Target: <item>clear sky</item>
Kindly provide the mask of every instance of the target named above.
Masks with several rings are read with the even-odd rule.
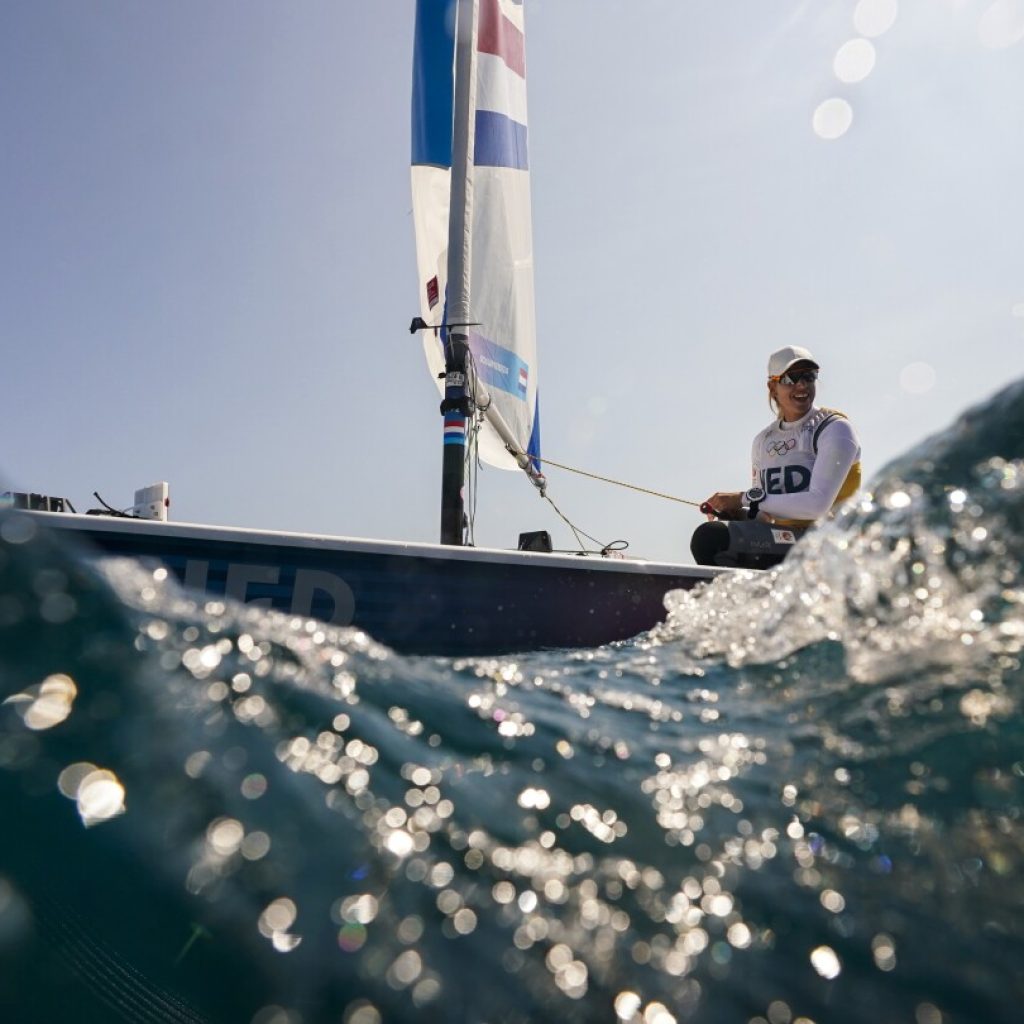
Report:
[[[437,392],[408,326],[417,304],[408,168],[413,0],[5,0],[0,9],[0,369],[5,411],[0,473],[6,485],[68,496],[82,510],[95,490],[115,506],[130,505],[135,487],[167,478],[176,520],[417,541],[438,539],[441,439]],[[691,499],[748,482],[750,439],[770,418],[763,385],[768,352],[790,342],[811,348],[823,366],[818,400],[847,411],[861,436],[866,477],[1024,371],[1024,0],[804,0],[526,0],[543,453],[552,459]],[[550,470],[551,496],[568,517],[602,541],[625,538],[636,555],[686,562],[696,511]],[[572,535],[521,476],[484,468],[479,481],[477,543],[512,546],[520,530],[547,528],[564,548]]]

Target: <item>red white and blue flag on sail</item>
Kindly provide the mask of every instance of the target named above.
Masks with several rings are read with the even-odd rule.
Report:
[[[474,162],[476,167],[489,166],[528,170],[526,111],[525,52],[522,25],[522,4],[508,0],[503,11],[501,0],[481,0],[479,12],[477,106],[475,114],[475,135]]]
[[[440,324],[446,308],[452,161],[456,4],[475,4],[476,28],[470,133],[471,138],[467,210],[471,238],[469,319],[477,324],[467,330],[475,371],[490,392],[492,401],[524,451],[539,458],[539,428],[525,63],[524,8],[522,0],[418,0],[414,65],[412,142],[412,187],[420,286],[421,315],[428,324]],[[489,463],[507,468],[516,468],[502,441],[482,430],[479,454]],[[428,364],[434,378],[445,370],[441,340],[428,331],[423,338]]]

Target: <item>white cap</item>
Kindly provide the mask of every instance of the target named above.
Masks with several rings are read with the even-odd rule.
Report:
[[[808,349],[797,346],[786,346],[771,354],[768,364],[768,376],[772,378],[781,376],[786,373],[788,369],[798,362],[806,362],[816,369],[821,368]]]

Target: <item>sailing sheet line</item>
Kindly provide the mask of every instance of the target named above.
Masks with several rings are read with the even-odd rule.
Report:
[[[616,479],[604,476],[558,462],[542,455],[543,456],[528,456],[534,461],[603,482],[611,484],[659,498],[700,508],[701,502],[683,498]],[[510,453],[517,458],[524,454],[511,449]]]

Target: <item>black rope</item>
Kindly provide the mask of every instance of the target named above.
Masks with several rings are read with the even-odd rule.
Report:
[[[567,524],[572,531],[580,548],[579,554],[592,554],[596,553],[606,557],[611,551],[625,551],[629,545],[627,541],[620,539],[604,544],[599,540],[586,532],[571,522],[545,492],[544,497],[563,521]],[[587,549],[580,539],[580,534],[598,546],[600,550],[596,552]]]
[[[89,510],[87,514],[91,514],[108,515],[112,517],[129,518],[141,518],[125,510],[119,510],[112,507],[100,496],[98,492],[94,491],[93,494],[103,507],[103,510]]]

